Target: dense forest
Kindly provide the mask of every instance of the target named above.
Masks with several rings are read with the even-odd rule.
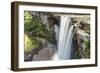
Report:
[[[69,26],[76,24],[75,29],[76,27],[76,32],[74,32],[74,34],[72,38],[72,41],[73,47],[72,44],[70,49],[72,49],[71,52],[69,60],[70,59],[79,59],[83,58],[85,59],[90,58],[90,19],[89,15],[79,15],[63,13],[59,13],[45,12],[38,12],[28,11],[24,11],[24,35],[25,39],[24,37],[25,42],[23,43],[25,43],[24,54],[24,60],[27,61],[35,61],[48,60],[52,60],[53,58],[53,61],[55,57],[54,57],[56,53],[56,56],[60,56],[58,55],[59,49],[59,34],[61,34],[60,30],[61,24],[61,20],[60,16],[61,16],[65,15],[70,17],[70,23],[71,25]]]

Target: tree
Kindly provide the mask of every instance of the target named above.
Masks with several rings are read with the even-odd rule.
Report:
[[[33,13],[35,14],[33,14],[29,11],[25,11],[24,16],[24,23],[25,27],[24,25],[25,31],[25,36],[26,34],[29,41],[30,39],[31,45],[29,46],[28,47],[29,43],[28,43],[24,46],[27,46],[27,49],[29,49],[33,47],[33,48],[37,48],[38,47],[41,42],[42,44],[42,39],[43,39],[51,43],[55,43],[55,40],[54,33],[51,29],[50,31],[51,27],[49,30],[46,25],[50,25],[48,24],[43,24],[41,19],[40,18],[37,14],[40,14],[36,12]],[[27,39],[24,40],[27,41]]]

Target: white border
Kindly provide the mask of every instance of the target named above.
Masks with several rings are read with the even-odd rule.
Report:
[[[95,64],[95,10],[93,9],[86,9],[74,8],[70,8],[56,7],[51,7],[45,6],[47,7],[41,6],[28,6],[20,5],[19,8],[19,24],[18,22],[19,26],[19,37],[18,35],[19,39],[19,50],[18,48],[19,52],[18,56],[19,58],[19,62],[18,60],[19,64],[19,68],[27,68],[42,67],[55,66],[70,65],[76,65],[91,64]],[[91,29],[91,45],[92,43],[91,48],[91,59],[87,59],[73,60],[65,60],[51,61],[42,61],[24,62],[24,38],[23,40],[24,34],[24,10],[32,11],[36,11],[51,12],[58,12],[73,13],[82,13],[86,14],[84,13],[88,14],[87,13],[91,15],[91,27],[90,25]]]

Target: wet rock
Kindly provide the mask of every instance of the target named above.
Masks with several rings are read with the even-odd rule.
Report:
[[[32,61],[33,60],[32,57],[34,57],[30,54],[26,54],[25,52],[24,57],[24,61]]]
[[[38,55],[34,57],[34,61],[40,61],[51,60],[52,55],[53,57],[54,51],[52,48],[44,48],[42,49],[38,52]]]

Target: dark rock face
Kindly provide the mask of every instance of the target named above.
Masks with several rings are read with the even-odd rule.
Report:
[[[32,61],[35,55],[37,55],[39,51],[44,47],[42,46],[40,46],[40,47],[32,49],[31,51],[27,52],[24,53],[24,57],[25,61]]]
[[[79,24],[81,25],[80,28],[84,30],[89,24],[85,22],[81,21],[80,22]]]
[[[25,52],[24,55],[24,61],[32,61],[32,57],[33,57],[31,53],[29,53]]]
[[[78,46],[77,34],[75,34],[72,41],[71,54],[70,59],[75,59],[76,57],[76,53],[78,50],[79,44]]]

